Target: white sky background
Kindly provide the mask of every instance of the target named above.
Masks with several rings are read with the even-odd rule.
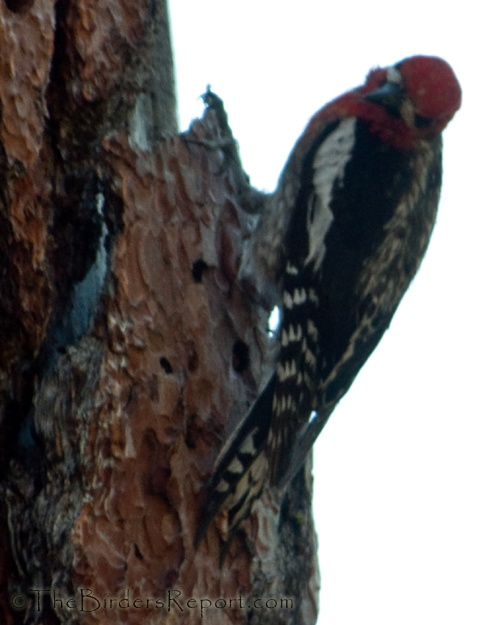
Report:
[[[423,266],[397,312],[388,332],[334,413],[314,448],[315,512],[322,582],[319,625],[364,625],[381,622],[385,625],[500,624],[500,411],[498,398],[500,337],[499,256],[499,69],[498,23],[491,2],[454,3],[435,0],[358,2],[255,0],[251,3],[232,0],[170,0],[182,130],[203,111],[200,96],[208,83],[224,101],[245,168],[257,188],[273,191],[286,158],[311,115],[326,102],[363,81],[370,67],[389,65],[415,53],[440,55],[452,65],[463,88],[463,106],[444,134],[444,182],[437,225]]]

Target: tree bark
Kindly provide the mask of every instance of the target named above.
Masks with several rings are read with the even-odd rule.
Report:
[[[0,6],[0,98],[2,103],[0,165],[0,606],[0,623],[123,623],[198,622],[202,614],[208,623],[315,623],[317,611],[318,578],[315,535],[310,506],[312,486],[310,465],[300,472],[282,501],[267,491],[219,566],[225,515],[218,515],[196,553],[192,545],[202,498],[217,452],[257,395],[272,364],[273,347],[267,331],[268,312],[237,281],[243,243],[250,234],[261,197],[248,186],[221,106],[210,106],[185,134],[177,135],[173,70],[166,10],[162,2],[117,0],[89,1],[10,0]]]

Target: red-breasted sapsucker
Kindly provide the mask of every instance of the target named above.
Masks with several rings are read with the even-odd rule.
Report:
[[[364,84],[328,103],[311,120],[291,153],[276,190],[268,199],[246,256],[253,268],[258,289],[265,296],[277,288],[281,311],[280,348],[276,369],[269,382],[221,454],[207,489],[207,497],[196,540],[200,540],[219,508],[228,508],[229,539],[268,481],[271,486],[282,486],[296,473],[328,417],[382,337],[425,254],[435,221],[441,186],[441,133],[461,104],[461,88],[450,66],[440,58],[416,55],[388,68],[371,70]]]

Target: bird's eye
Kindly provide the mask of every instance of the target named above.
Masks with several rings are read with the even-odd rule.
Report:
[[[415,114],[414,120],[414,124],[416,128],[420,128],[422,129],[429,128],[433,123],[433,119],[429,118]]]

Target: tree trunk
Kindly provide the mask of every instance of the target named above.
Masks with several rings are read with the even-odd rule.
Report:
[[[273,351],[267,330],[268,311],[251,298],[237,279],[243,241],[250,235],[260,199],[247,185],[221,106],[211,97],[204,116],[184,135],[177,135],[172,58],[165,5],[149,0],[58,1],[8,0],[0,6],[1,189],[0,202],[0,623],[163,623],[167,617],[178,623],[212,623],[315,623],[318,586],[315,536],[310,505],[312,487],[310,465],[299,473],[282,502],[266,491],[219,566],[225,515],[217,517],[196,553],[192,544],[204,489],[220,447],[247,410],[265,381]]]

